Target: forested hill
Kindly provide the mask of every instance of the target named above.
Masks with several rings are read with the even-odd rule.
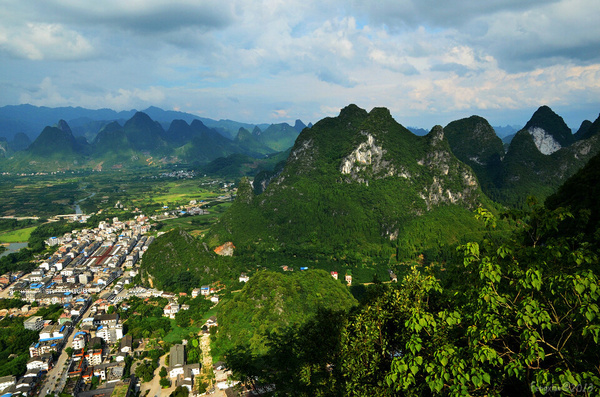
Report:
[[[249,280],[240,293],[235,295],[232,299],[222,306],[219,312],[219,348],[223,350],[239,345],[244,345],[254,354],[267,352],[268,334],[279,332],[289,327],[299,326],[305,323],[321,310],[346,311],[357,304],[346,286],[322,270],[311,270],[287,275],[266,271],[258,273]]]
[[[342,110],[338,117],[323,119],[300,134],[282,171],[270,183],[264,193],[256,196],[247,181],[240,183],[237,199],[231,209],[213,229],[207,240],[211,248],[231,240],[244,253],[295,255],[312,260],[318,258],[356,264],[392,256],[406,257],[429,250],[433,251],[459,241],[465,234],[476,235],[478,228],[473,219],[472,210],[481,204],[492,205],[480,189],[473,172],[453,155],[441,127],[436,127],[425,137],[416,136],[395,121],[386,108],[375,108],[369,113],[351,104]]]
[[[252,385],[271,385],[280,395],[309,396],[324,395],[341,396],[528,396],[533,395],[596,396],[600,387],[600,311],[599,248],[597,184],[600,157],[596,156],[580,171],[570,178],[548,202],[548,206],[541,206],[531,199],[526,209],[509,211],[506,215],[515,225],[514,233],[506,239],[493,235],[500,220],[484,209],[478,209],[478,215],[489,231],[485,238],[472,241],[459,247],[460,255],[434,270],[415,265],[398,284],[368,286],[366,297],[359,306],[350,311],[319,313],[300,326],[283,328],[277,332],[265,334],[258,330],[238,340],[240,346],[228,349],[227,364],[237,377]],[[260,337],[268,339],[267,350],[256,355],[243,344]],[[244,319],[261,313],[256,306],[245,306]],[[267,296],[261,306],[272,305],[272,300]]]
[[[207,285],[220,280],[234,280],[239,276],[240,270],[233,262],[210,251],[199,241],[181,229],[174,229],[157,238],[144,255],[144,259],[142,267],[142,276],[148,283],[157,288],[175,292],[185,292],[190,293],[192,289],[197,288],[202,285]]]

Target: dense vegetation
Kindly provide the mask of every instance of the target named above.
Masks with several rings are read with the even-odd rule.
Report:
[[[374,273],[384,277],[390,265],[412,259],[425,252],[429,260],[442,260],[453,254],[448,247],[482,233],[482,228],[474,221],[471,210],[482,203],[494,206],[480,191],[471,171],[453,156],[440,128],[436,127],[427,137],[418,137],[394,121],[386,109],[374,109],[369,113],[355,106],[348,106],[335,118],[324,119],[300,134],[284,167],[260,195],[254,192],[263,191],[243,180],[239,183],[236,200],[207,236],[206,242],[211,248],[231,240],[236,247],[236,257],[244,258],[244,262],[273,269],[282,265],[321,268],[345,273],[347,269],[362,275],[369,268],[367,277],[360,276],[359,282],[369,281]]]
[[[288,327],[301,325],[305,323],[321,309],[345,311],[357,303],[341,282],[332,278],[327,272],[320,270],[310,270],[286,275],[267,271],[258,272],[247,282],[243,289],[230,300],[221,306],[219,313],[219,331],[217,335],[217,351],[222,353],[232,349],[244,349],[250,354],[258,354],[266,352],[269,334],[276,334]]]
[[[24,317],[8,317],[0,321],[0,377],[8,375],[14,375],[18,376],[23,375],[26,371],[26,364],[29,358],[29,354],[28,347],[38,339],[38,333],[30,330],[26,330],[23,325]]]
[[[10,375],[21,376],[27,371],[26,364],[30,357],[28,349],[31,344],[38,340],[38,332],[25,329],[23,323],[26,317],[11,316],[7,316],[0,321],[0,377]],[[46,319],[56,321],[62,312],[62,308],[58,305],[52,305],[46,308],[40,308],[36,315],[42,316]],[[15,299],[5,300],[0,300],[1,305],[0,308],[11,308],[23,306],[26,303]]]
[[[149,278],[149,283],[157,288],[175,292],[185,292],[190,293],[192,289],[218,281],[233,280],[239,276],[241,270],[231,258],[219,256],[209,250],[204,244],[181,229],[173,229],[155,240],[144,255],[143,269],[143,279]]]
[[[132,297],[126,301],[130,306],[127,310],[120,309],[119,314],[125,321],[126,332],[136,339],[145,338],[162,338],[170,332],[171,328],[171,321],[167,318],[163,317],[163,308],[167,305],[168,300],[164,298],[151,298],[146,301],[136,297]]]
[[[511,214],[520,226],[510,239],[499,240],[491,234],[481,241],[466,244],[460,247],[461,259],[445,266],[450,276],[440,278],[435,268],[414,268],[397,287],[376,285],[359,308],[347,315],[343,313],[319,315],[299,328],[290,327],[275,335],[271,334],[265,343],[268,348],[257,354],[245,349],[231,351],[228,362],[239,378],[256,385],[274,384],[281,395],[380,395],[519,395],[555,389],[568,396],[583,391],[593,395],[600,385],[596,364],[600,361],[600,325],[598,265],[599,245],[590,245],[580,234],[556,233],[571,215],[563,209],[549,210],[535,205],[525,212]],[[480,209],[479,216],[491,231],[497,221],[491,213]],[[310,338],[311,332],[327,335],[327,339]],[[243,340],[255,338],[255,334],[246,336]]]

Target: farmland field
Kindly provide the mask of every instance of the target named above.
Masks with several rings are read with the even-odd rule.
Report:
[[[37,227],[28,227],[28,228],[13,230],[8,232],[0,233],[0,243],[5,243],[28,242],[31,232]]]

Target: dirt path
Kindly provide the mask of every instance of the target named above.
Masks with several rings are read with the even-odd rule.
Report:
[[[201,338],[201,348],[203,357],[202,358],[202,363],[201,380],[209,383],[210,384],[214,378],[213,374],[213,370],[212,357],[210,353],[210,334],[203,334]]]
[[[216,388],[210,345],[210,334],[203,334],[200,343],[202,351],[203,356],[202,361],[202,369],[200,377],[200,380],[208,382],[209,385],[207,389],[210,390],[214,385]],[[224,390],[215,389],[215,392],[210,397],[226,397]]]

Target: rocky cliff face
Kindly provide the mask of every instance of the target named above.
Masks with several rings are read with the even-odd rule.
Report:
[[[364,130],[360,133],[366,137],[366,141],[361,143],[348,155],[343,159],[340,168],[341,175],[347,175],[346,182],[354,181],[368,185],[369,177],[378,179],[393,176],[397,174],[394,166],[390,161],[384,160],[384,155],[386,152],[382,147],[376,144],[374,136]],[[401,171],[400,176],[407,178],[408,174]]]
[[[425,202],[428,210],[430,210],[435,206],[442,204],[460,204],[464,205],[468,208],[472,208],[478,203],[478,194],[479,186],[476,178],[470,169],[456,159],[452,153],[444,136],[444,131],[441,126],[435,126],[428,136],[430,140],[430,149],[425,156],[416,163],[428,168],[429,172],[433,175],[433,181],[422,189],[420,196]]]
[[[531,127],[526,130],[532,135],[535,144],[539,151],[543,154],[550,155],[563,147],[556,140],[553,136],[542,128],[538,127]]]

